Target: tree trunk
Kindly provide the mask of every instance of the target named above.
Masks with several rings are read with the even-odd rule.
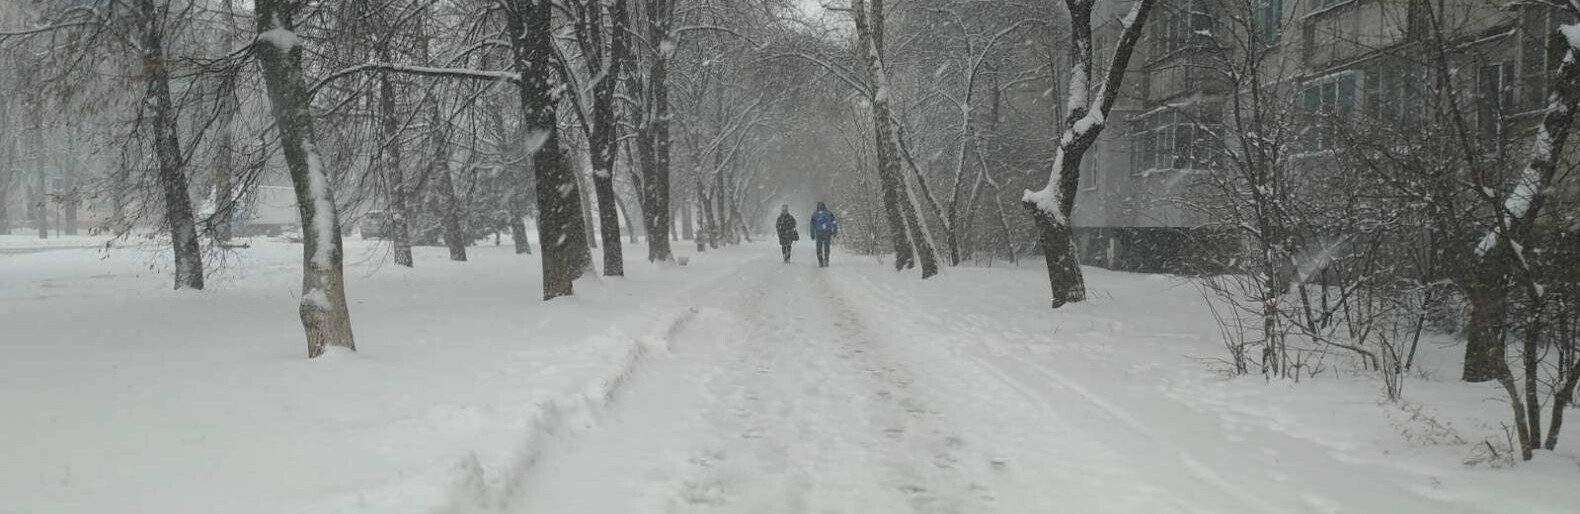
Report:
[[[647,233],[661,235],[670,232],[672,221],[670,213],[671,155],[669,88],[669,61],[675,44],[669,32],[674,12],[674,0],[646,0],[648,42],[658,50],[648,74],[649,105],[644,120],[648,133],[648,140],[642,145],[644,215]],[[673,253],[668,240],[663,237],[648,237],[649,261],[673,261]],[[623,6],[625,2],[618,2],[617,7]]]
[[[691,209],[686,205],[682,205],[680,210],[681,216],[681,221],[680,225],[681,233],[681,239],[686,240],[691,240],[695,239],[695,234],[693,228],[694,223]]]
[[[469,241],[462,221],[464,212],[464,207],[455,190],[448,164],[450,157],[450,146],[446,138],[436,138],[436,156],[429,170],[430,176],[434,178],[440,202],[440,218],[445,242],[451,261],[464,262],[468,260],[467,247]],[[442,122],[436,115],[435,122]],[[436,106],[433,111],[438,114]]]
[[[214,207],[214,212],[211,224],[215,240],[222,243],[230,241],[233,236],[232,215],[234,211],[234,174],[233,169],[235,157],[234,119],[235,96],[231,96],[231,100],[225,110],[225,119],[221,121],[222,125],[216,144],[218,153],[212,173],[214,188],[212,200]]]
[[[1048,273],[1053,292],[1051,303],[1054,309],[1069,303],[1084,301],[1085,297],[1084,280],[1080,271],[1073,242],[1072,230],[1068,223],[1053,218],[1051,214],[1041,209],[1029,208],[1038,229],[1038,242],[1044,253]]]
[[[69,154],[66,159],[61,159],[61,167],[63,186],[60,198],[62,213],[60,223],[63,233],[68,236],[74,236],[78,235],[80,196],[77,175],[77,160],[75,156],[77,150],[72,142],[67,142],[66,147]],[[77,135],[73,129],[72,140],[77,140]],[[194,241],[196,238],[196,232],[194,223]]]
[[[1551,419],[1546,440],[1543,447],[1549,451],[1555,449],[1563,422],[1564,414],[1571,406],[1577,385],[1580,381],[1580,364],[1565,369],[1567,373],[1554,396],[1551,408]]]
[[[523,121],[532,153],[538,209],[539,242],[542,249],[542,272],[543,296],[545,300],[573,294],[573,280],[582,274],[587,258],[587,242],[583,233],[581,193],[573,166],[561,145],[558,130],[558,107],[560,103],[561,81],[557,69],[551,29],[552,9],[550,3],[534,0],[501,0],[509,2],[507,34],[511,34],[515,66],[523,81],[519,89]]]
[[[512,218],[510,225],[512,234],[515,253],[519,255],[531,255],[532,251],[527,230],[524,223],[524,216],[518,214],[513,210],[511,214]]]
[[[511,166],[505,170],[508,190],[507,210],[510,217],[510,225],[515,253],[519,255],[532,255],[532,248],[524,221],[528,213],[528,195],[531,190],[529,182],[529,165],[524,152],[518,152],[521,137],[518,133],[515,142],[505,144],[511,150],[506,153],[516,159],[520,159],[519,163]]]
[[[467,246],[470,242],[463,223],[465,208],[456,192],[449,164],[452,154],[451,138],[453,133],[452,128],[441,111],[439,97],[435,96],[429,104],[429,127],[430,141],[434,154],[427,171],[427,176],[435,179],[433,186],[437,188],[440,205],[438,210],[444,241],[451,260],[457,262],[468,261]],[[423,19],[417,21],[417,30],[421,35],[418,49],[424,63],[431,59],[430,37]]]
[[[21,125],[12,121],[10,111],[11,99],[0,100],[0,236],[10,235],[11,231],[9,212],[9,199],[15,177],[13,172],[16,158],[16,147],[13,141],[14,135],[13,127]]]
[[[625,225],[625,229],[628,233],[629,243],[634,244],[640,243],[639,233],[635,225],[635,221],[630,207],[631,203],[625,200],[622,196],[616,195],[616,201],[620,208],[620,213],[622,214]],[[641,216],[639,212],[636,216]]]
[[[33,194],[31,200],[35,216],[35,224],[37,231],[38,239],[49,239],[48,220],[47,179],[44,167],[35,162],[34,167],[34,185],[31,189]]]
[[[400,139],[400,123],[395,89],[388,73],[379,75],[380,111],[382,130],[379,152],[379,172],[383,178],[386,203],[389,213],[384,231],[391,241],[394,263],[399,266],[414,267],[411,245],[410,222],[411,218],[403,170],[402,145]],[[387,40],[380,50],[384,62],[393,62]]]
[[[200,250],[191,203],[178,140],[177,114],[171,99],[168,70],[166,66],[163,43],[166,12],[155,6],[154,0],[138,0],[141,17],[141,43],[146,84],[145,105],[152,112],[153,143],[158,165],[158,178],[163,196],[166,228],[170,231],[175,258],[174,289],[203,289],[204,281]]]
[[[1497,379],[1500,369],[1506,365],[1504,336],[1506,324],[1508,291],[1499,278],[1491,278],[1492,283],[1465,288],[1466,299],[1470,306],[1470,314],[1466,329],[1467,343],[1461,380],[1473,383],[1484,382]]]
[[[603,244],[604,276],[624,276],[623,265],[621,230],[617,203],[614,198],[615,194],[611,178],[607,176],[599,177],[600,171],[595,171],[592,179],[598,203],[599,232]]]
[[[894,264],[896,271],[914,267],[915,261],[912,243],[908,231],[907,215],[902,212],[900,158],[890,111],[890,95],[882,57],[883,45],[884,11],[882,0],[854,0],[851,7],[855,14],[856,26],[862,49],[861,53],[867,74],[869,88],[874,89],[868,99],[872,110],[878,173],[885,216],[896,255]]]
[[[597,200],[600,233],[603,245],[604,276],[623,276],[623,253],[618,206],[613,185],[614,169],[618,155],[618,129],[615,105],[616,87],[623,63],[622,50],[617,49],[624,37],[614,37],[616,49],[608,58],[606,67],[602,55],[584,55],[595,77],[593,88],[592,125],[588,140],[592,173],[593,190]],[[589,30],[602,31],[601,6],[594,5],[587,10]],[[594,52],[602,52],[601,48],[590,48]],[[617,24],[619,16],[615,16]]]
[[[735,243],[734,232],[731,223],[727,203],[728,193],[725,186],[724,173],[727,163],[720,162],[721,166],[717,167],[718,172],[714,174],[713,204],[709,213],[714,217],[709,223],[714,227],[714,240],[722,245]]]
[[[708,200],[704,194],[701,180],[699,176],[695,181],[694,202],[694,206],[696,209],[696,220],[698,225],[694,240],[695,241],[696,249],[699,253],[706,251],[709,241],[710,230],[708,226],[707,208]]]
[[[260,41],[256,48],[261,64],[274,119],[279,129],[281,146],[294,187],[302,226],[304,257],[302,292],[299,312],[306,335],[309,359],[320,356],[331,346],[355,350],[354,341],[344,288],[343,253],[339,221],[329,177],[324,170],[315,145],[309,95],[301,67],[303,50],[293,30],[293,14],[289,0],[255,0],[257,35]]]
[[[926,220],[918,203],[914,190],[906,183],[906,188],[904,192],[908,201],[902,208],[907,218],[907,223],[911,229],[911,238],[915,245],[922,268],[922,278],[926,279],[936,275],[939,271],[935,244]]]

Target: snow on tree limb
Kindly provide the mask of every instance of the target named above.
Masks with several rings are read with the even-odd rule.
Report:
[[[1524,266],[1524,255],[1518,240],[1538,216],[1556,178],[1557,164],[1573,124],[1575,107],[1580,100],[1580,64],[1577,60],[1577,54],[1580,50],[1580,25],[1561,25],[1558,29],[1568,46],[1557,71],[1546,108],[1531,153],[1530,161],[1523,170],[1513,190],[1504,200],[1496,217],[1496,225],[1481,238],[1474,250],[1478,258],[1490,254],[1502,241],[1506,241]]]
[[[520,74],[514,72],[460,68],[442,68],[390,63],[367,63],[349,67],[335,72],[321,79],[307,90],[310,95],[315,94],[318,90],[338,79],[366,72],[389,72],[434,77],[494,81],[500,80],[516,83],[522,82]]]
[[[1065,190],[1062,184],[1069,180],[1063,175],[1068,172],[1077,173],[1079,162],[1104,128],[1107,115],[1116,100],[1133,51],[1143,34],[1144,23],[1156,0],[1136,0],[1125,17],[1124,29],[1110,59],[1095,105],[1090,104],[1090,77],[1093,55],[1090,20],[1094,0],[1066,0],[1071,12],[1081,14],[1078,18],[1072,17],[1071,24],[1080,24],[1071,47],[1074,60],[1067,101],[1071,118],[1067,121],[1068,127],[1061,140],[1047,185],[1039,191],[1024,191],[1022,201],[1050,214],[1055,220],[1065,221],[1073,209],[1074,191]]]

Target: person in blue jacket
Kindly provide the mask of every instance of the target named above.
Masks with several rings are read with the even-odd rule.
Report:
[[[810,231],[816,243],[816,253],[820,267],[828,267],[831,241],[838,233],[838,222],[836,217],[826,206],[823,202],[818,202],[815,210],[810,217]]]

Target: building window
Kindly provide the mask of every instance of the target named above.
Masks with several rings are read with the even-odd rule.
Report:
[[[1306,20],[1301,26],[1301,57],[1302,63],[1309,64],[1314,58],[1316,48],[1315,33],[1315,24],[1310,20]]]
[[[1084,159],[1080,166],[1080,184],[1082,189],[1089,190],[1094,190],[1099,187],[1098,166],[1096,161],[1100,159],[1100,155],[1093,155]]]
[[[1283,12],[1283,0],[1259,0],[1257,4],[1256,19],[1257,26],[1256,30],[1259,41],[1266,46],[1276,46],[1279,42],[1281,33]]]
[[[1509,61],[1481,66],[1478,75],[1477,99],[1478,111],[1478,124],[1484,141],[1490,150],[1501,149],[1504,115],[1517,112],[1514,66]]]
[[[1363,93],[1364,113],[1371,118],[1407,127],[1421,123],[1424,105],[1421,87],[1424,76],[1421,68],[1401,59],[1383,59],[1368,65],[1363,78]]]
[[[1352,111],[1355,105],[1356,77],[1354,73],[1345,73],[1332,77],[1322,79],[1307,86],[1303,94],[1303,106],[1308,113],[1321,114]]]
[[[1158,9],[1154,14],[1156,18],[1150,23],[1154,57],[1159,58],[1187,48],[1207,47],[1213,44],[1214,19],[1205,0],[1191,0],[1183,3],[1183,7]]]
[[[1317,118],[1307,125],[1306,134],[1303,140],[1307,151],[1319,151],[1332,148],[1324,125],[1319,118],[1332,114],[1341,114],[1351,112],[1355,108],[1356,74],[1352,72],[1346,72],[1317,80],[1307,84],[1301,98],[1302,110],[1307,114]]]
[[[1429,33],[1431,21],[1428,0],[1409,0],[1407,19],[1406,34],[1409,39],[1416,40],[1425,39]]]
[[[1199,166],[1201,154],[1198,148],[1202,142],[1196,121],[1177,111],[1156,112],[1133,122],[1136,131],[1131,136],[1131,167],[1134,174],[1142,174],[1164,170],[1183,170],[1194,169]]]

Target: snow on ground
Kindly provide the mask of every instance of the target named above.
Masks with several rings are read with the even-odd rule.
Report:
[[[114,244],[110,235],[61,235],[51,231],[47,239],[39,239],[36,232],[18,229],[9,234],[0,233],[0,255],[28,253],[65,248],[101,248]]]
[[[419,248],[417,269],[396,269],[363,242],[353,242],[347,281],[360,353],[307,362],[295,313],[301,246],[266,242],[236,253],[208,292],[172,292],[166,271],[143,250],[65,250],[0,256],[0,440],[26,442],[0,446],[0,512],[380,512],[634,513],[638,512],[841,513],[934,512],[1251,513],[1560,513],[1580,504],[1575,440],[1512,470],[1462,464],[1485,440],[1502,441],[1507,408],[1494,388],[1453,382],[1456,350],[1427,345],[1428,373],[1406,384],[1409,410],[1379,402],[1376,381],[1335,369],[1302,384],[1221,377],[1208,360],[1219,356],[1218,333],[1194,288],[1177,278],[1087,270],[1093,301],[1050,312],[1042,267],[954,269],[925,282],[872,259],[836,254],[833,268],[817,269],[804,247],[793,264],[780,264],[776,248],[761,244],[691,256],[691,265],[660,271],[633,261],[628,279],[579,280],[577,297],[539,303],[538,260],[511,255],[508,246],[474,248],[471,263],[449,263],[442,249]]]
[[[524,480],[505,511],[520,513],[731,512],[737,513],[868,512],[1327,513],[1571,513],[1580,493],[1567,485],[1580,476],[1572,450],[1506,471],[1462,464],[1482,438],[1503,437],[1496,425],[1506,410],[1493,388],[1424,381],[1410,384],[1422,420],[1377,402],[1377,387],[1368,379],[1337,373],[1298,385],[1252,378],[1226,381],[1201,359],[1217,356],[1217,332],[1195,289],[1175,278],[1087,270],[1094,301],[1053,312],[1045,309],[1042,266],[1002,269],[956,269],[926,283],[869,259],[841,255],[829,270],[767,258],[745,266],[731,285],[694,298],[702,312],[669,338],[669,356],[650,360],[634,377],[612,410],[592,428],[560,438]],[[1445,429],[1465,442],[1448,445]],[[1427,418],[1451,426],[1436,430]]]
[[[203,292],[171,292],[166,255],[138,250],[65,250],[0,256],[0,431],[0,513],[224,513],[429,512],[449,501],[457,487],[497,487],[533,452],[533,434],[575,421],[578,410],[602,402],[606,389],[628,373],[641,337],[658,334],[689,312],[682,301],[690,288],[706,287],[750,253],[730,249],[692,258],[690,266],[658,272],[632,261],[632,278],[580,280],[577,298],[542,303],[537,259],[512,255],[509,245],[472,248],[470,263],[451,263],[442,248],[417,248],[417,269],[396,268],[366,242],[348,240],[348,290],[359,353],[308,362],[296,306],[300,288],[301,245],[261,242],[227,257],[225,271]]]

